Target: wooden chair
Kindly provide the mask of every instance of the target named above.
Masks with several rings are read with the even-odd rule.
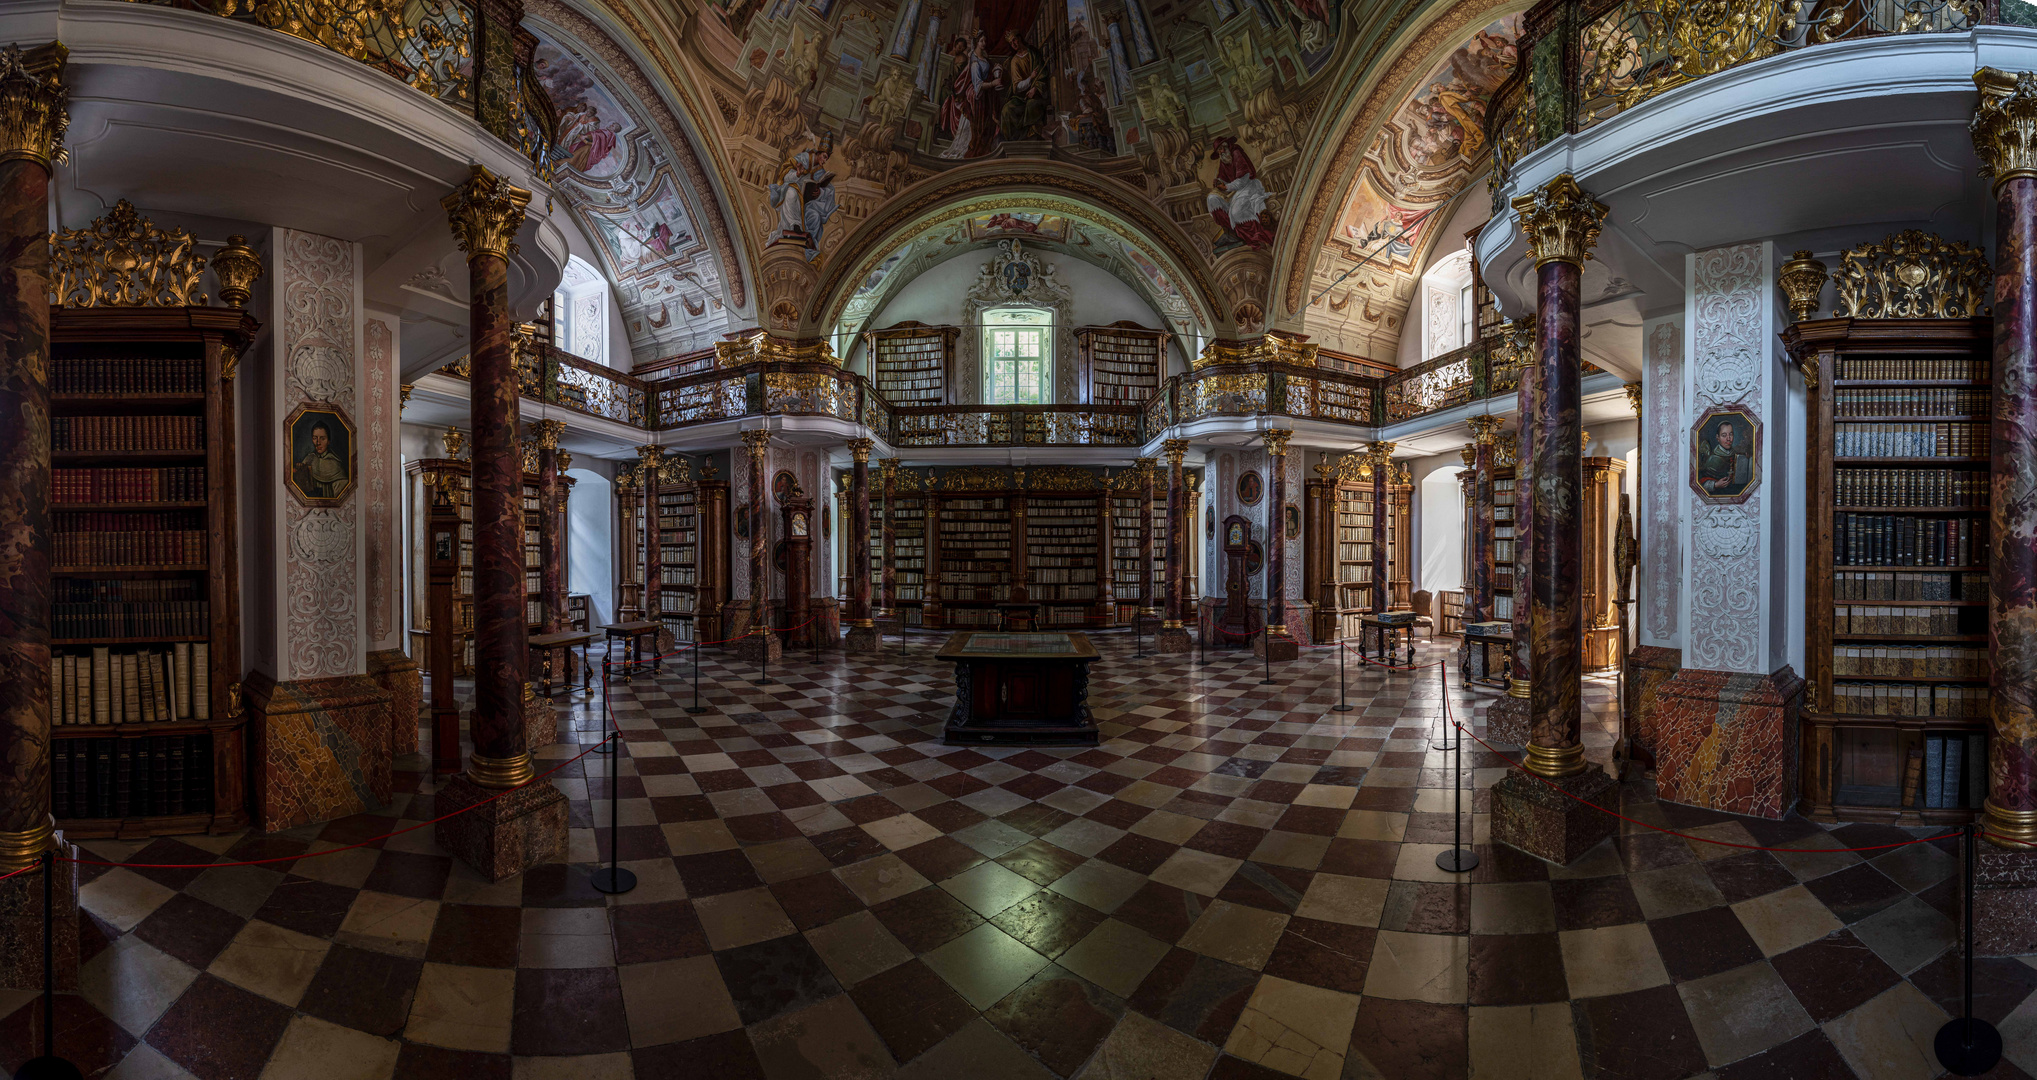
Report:
[[[1435,635],[1435,623],[1432,610],[1433,596],[1428,590],[1414,592],[1410,605],[1416,614],[1415,627],[1426,627],[1432,641]]]

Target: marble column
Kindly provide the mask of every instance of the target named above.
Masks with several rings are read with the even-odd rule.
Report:
[[[1494,542],[1493,453],[1502,419],[1490,416],[1477,416],[1468,420],[1475,439],[1470,447],[1472,529],[1470,540],[1470,563],[1465,600],[1464,622],[1469,623],[1492,621]]]
[[[0,875],[31,866],[48,850],[70,855],[50,812],[52,524],[51,512],[49,244],[48,239],[50,160],[62,144],[66,46],[53,42],[24,52],[13,45],[0,50],[0,281],[0,418],[0,501],[0,652],[7,660],[0,664]],[[0,884],[0,988],[38,988],[42,984],[41,905],[44,883],[41,873],[25,873]],[[58,980],[73,989],[77,979],[77,876],[73,864],[57,864]]]
[[[1135,458],[1135,465],[1141,473],[1137,482],[1138,499],[1141,589],[1140,599],[1147,617],[1158,617],[1161,613],[1158,601],[1162,590],[1154,584],[1152,569],[1155,559],[1156,538],[1152,526],[1152,512],[1156,497],[1156,462],[1154,458]]]
[[[881,538],[882,586],[882,605],[886,617],[893,616],[897,610],[895,550],[895,523],[897,515],[896,496],[896,477],[897,463],[895,459],[885,459],[879,464],[884,506]]]
[[[1293,434],[1292,429],[1270,429],[1262,433],[1268,458],[1270,511],[1265,564],[1266,633],[1254,640],[1254,653],[1272,660],[1293,660],[1298,654],[1298,645],[1290,635],[1287,620],[1285,561],[1284,509],[1286,504],[1286,447]]]
[[[1516,654],[1525,653],[1534,676],[1528,691],[1530,737],[1524,764],[1533,775],[1510,773],[1494,788],[1492,838],[1555,863],[1567,864],[1616,831],[1617,819],[1606,813],[1617,800],[1617,784],[1601,770],[1586,768],[1580,735],[1582,499],[1579,334],[1581,265],[1600,230],[1606,209],[1565,174],[1512,203],[1538,271],[1536,355],[1522,373],[1522,386],[1534,385],[1530,408],[1522,413],[1523,464],[1533,501],[1533,539],[1524,589],[1517,573],[1516,611],[1528,607],[1528,635],[1516,641]]]
[[[1520,426],[1516,439],[1513,580],[1511,592],[1512,657],[1508,692],[1491,706],[1487,715],[1489,736],[1503,742],[1524,746],[1530,742],[1530,697],[1533,659],[1530,648],[1530,615],[1529,590],[1534,532],[1534,490],[1531,482],[1533,465],[1532,452],[1535,433],[1527,418],[1534,416],[1538,378],[1531,355],[1523,359],[1517,390],[1517,410]],[[1533,352],[1532,335],[1523,352]]]
[[[470,335],[476,704],[469,723],[473,748],[466,771],[451,780],[439,794],[436,809],[443,814],[468,810],[436,824],[437,841],[493,882],[565,854],[566,798],[549,782],[536,782],[526,737],[527,639],[523,556],[522,457],[517,441],[519,397],[508,292],[508,262],[531,195],[476,165],[472,178],[442,201],[460,248],[467,254],[470,279]]]
[[[1390,607],[1389,561],[1390,547],[1390,487],[1392,480],[1391,456],[1397,444],[1389,442],[1373,442],[1368,454],[1374,483],[1373,502],[1372,586],[1373,598],[1372,611],[1376,614],[1386,612]]]
[[[1997,956],[2037,951],[2037,822],[2037,388],[2037,223],[2037,76],[2027,72],[2012,74],[1989,68],[1974,75],[1982,95],[1971,127],[1977,155],[1995,183],[1997,252],[1994,261],[1990,510],[1988,527],[1990,704],[1989,789],[1980,821],[1990,842],[1976,861],[1975,926],[1976,950]]]
[[[657,639],[659,650],[664,651],[664,637],[660,588],[662,580],[661,537],[658,512],[658,479],[664,451],[655,444],[644,444],[637,447],[639,458],[640,488],[643,500],[644,541],[636,556],[641,560],[643,620],[659,624],[660,630]]]
[[[534,425],[538,454],[540,512],[544,526],[540,535],[541,586],[545,607],[544,627],[547,633],[557,633],[566,629],[567,613],[563,586],[560,527],[563,520],[561,466],[559,460],[558,440],[566,428],[563,420],[538,420]]]
[[[875,652],[879,646],[879,638],[871,613],[870,493],[868,463],[874,441],[868,438],[857,438],[849,441],[852,460],[850,502],[851,506],[850,539],[852,577],[849,615],[852,624],[842,646],[846,652]]]
[[[747,631],[737,643],[737,656],[751,660],[777,660],[783,655],[779,636],[771,632],[769,621],[767,549],[768,525],[766,511],[768,456],[771,433],[764,428],[739,432],[749,458],[747,496],[750,526]]]
[[[1184,471],[1183,463],[1189,444],[1186,439],[1168,439],[1162,446],[1169,465],[1165,562],[1166,588],[1166,608],[1161,630],[1156,639],[1156,651],[1162,653],[1185,653],[1191,650],[1191,640],[1183,624],[1186,607],[1184,592],[1184,544],[1189,541],[1183,534],[1186,515]]]

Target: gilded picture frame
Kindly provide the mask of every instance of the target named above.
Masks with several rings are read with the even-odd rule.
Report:
[[[1743,404],[1718,405],[1703,413],[1690,429],[1690,467],[1689,483],[1694,494],[1704,502],[1721,505],[1741,504],[1757,492],[1761,482],[1760,442],[1761,426],[1759,417]]]
[[[338,507],[346,503],[358,485],[358,443],[355,426],[340,405],[326,402],[302,403],[288,415],[282,427],[285,457],[284,485],[298,502],[310,507]]]

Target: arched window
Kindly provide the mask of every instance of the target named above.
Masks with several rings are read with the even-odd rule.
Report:
[[[1052,400],[1051,374],[1053,367],[1053,311],[1029,307],[999,307],[982,312],[983,401],[987,404],[1043,404]]]
[[[553,334],[555,347],[596,363],[607,364],[608,314],[608,290],[606,282],[595,268],[577,256],[571,256],[560,286],[553,295]]]
[[[1456,252],[1438,259],[1422,279],[1423,335],[1423,359],[1428,360],[1472,343],[1476,336],[1476,314],[1469,251]]]

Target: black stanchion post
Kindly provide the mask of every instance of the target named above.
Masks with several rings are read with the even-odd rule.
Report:
[[[1342,642],[1338,641],[1335,645],[1339,661],[1339,676],[1340,692],[1339,703],[1333,707],[1333,711],[1342,712],[1352,711],[1354,707],[1348,701],[1345,668],[1345,654],[1346,648]]]
[[[1274,685],[1274,680],[1271,679],[1270,670],[1270,642],[1268,638],[1266,629],[1263,625],[1260,633],[1262,645],[1262,654],[1264,673],[1260,685]]]
[[[608,894],[620,894],[632,890],[637,882],[635,873],[619,868],[619,789],[617,760],[621,755],[617,744],[609,756],[609,779],[611,810],[610,846],[611,850],[610,867],[596,869],[591,878],[591,883],[596,890]],[[620,731],[614,727],[612,715],[607,718],[611,729],[606,737],[620,743]]]
[[[1439,703],[1443,710],[1443,731],[1441,741],[1432,743],[1432,749],[1447,752],[1458,747],[1458,742],[1461,737],[1455,731],[1448,717],[1447,701]],[[1444,663],[1440,660],[1437,665],[1439,672],[1439,685],[1447,696],[1447,677]]]
[[[2000,1061],[2003,1048],[2002,1035],[1990,1022],[1973,1017],[1973,898],[1975,877],[1976,825],[1969,823],[1964,827],[1964,925],[1963,929],[1964,1001],[1962,1016],[1949,1021],[1935,1034],[1934,1047],[1938,1061],[1953,1075],[1968,1077],[1987,1073]]]
[[[698,715],[707,711],[700,701],[700,645],[696,642],[690,646],[693,662],[693,704],[684,710],[691,715]]]
[[[768,674],[768,643],[760,641],[760,676],[757,681],[759,685],[772,683],[773,681]]]
[[[1208,665],[1207,650],[1207,639],[1213,627],[1213,623],[1209,626],[1204,626],[1198,608],[1198,626],[1197,631],[1198,655],[1197,666],[1204,666]]]
[[[17,1080],[82,1080],[83,1075],[78,1066],[56,1055],[54,1034],[55,1024],[55,960],[53,926],[55,850],[45,850],[40,864],[44,882],[43,911],[43,1038],[42,1055],[26,1062],[15,1075]]]
[[[1453,846],[1448,850],[1438,854],[1435,861],[1438,868],[1446,872],[1463,873],[1476,868],[1481,860],[1478,854],[1462,844],[1462,763],[1463,739],[1460,734],[1454,740],[1456,747],[1455,767],[1452,771],[1453,787],[1455,791],[1453,815]],[[1443,695],[1442,703],[1446,725],[1450,724],[1448,707],[1447,668],[1439,662],[1439,682]]]

